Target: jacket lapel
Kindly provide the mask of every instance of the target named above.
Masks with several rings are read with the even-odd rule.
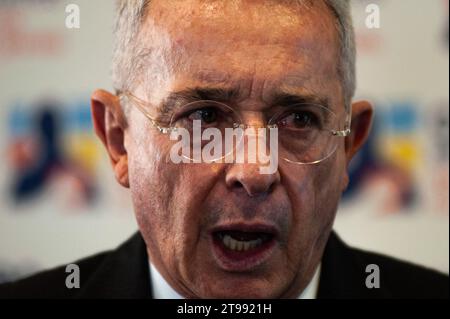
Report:
[[[105,298],[152,298],[148,259],[145,243],[140,233],[138,232],[106,257],[87,281],[76,297],[81,298],[97,298],[101,296]],[[336,234],[332,231],[327,243],[322,260],[318,295],[318,299],[342,298],[383,298],[384,294],[382,289],[368,289],[365,285],[366,275],[364,262],[354,250],[341,241]]]
[[[332,231],[323,254],[318,294],[318,299],[345,298],[384,298],[384,291],[381,289],[368,289],[365,284],[367,275],[365,271],[367,265],[354,249],[349,247]]]
[[[91,274],[85,285],[77,295],[78,298],[98,298],[99,295],[103,298],[152,298],[150,282],[149,266],[145,243],[140,233],[138,232],[127,241],[106,257],[95,272]]]

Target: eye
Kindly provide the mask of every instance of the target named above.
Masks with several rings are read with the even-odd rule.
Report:
[[[278,126],[282,127],[294,129],[311,129],[320,128],[320,121],[318,117],[314,113],[307,111],[297,111],[285,114],[278,122]]]
[[[195,123],[200,123],[202,129],[211,128],[224,129],[233,127],[233,123],[235,122],[237,117],[233,109],[224,104],[213,101],[197,101],[186,105],[180,110],[172,116],[171,123],[172,126],[181,127],[185,128],[189,130],[193,129]]]
[[[216,109],[209,107],[206,108],[198,109],[191,112],[188,117],[191,121],[196,120],[200,120],[203,122],[201,123],[209,124],[213,123],[217,120],[218,116],[218,112]]]

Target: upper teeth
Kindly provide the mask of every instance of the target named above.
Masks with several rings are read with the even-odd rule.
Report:
[[[232,250],[239,251],[246,251],[250,249],[252,249],[262,244],[262,239],[259,238],[255,240],[247,241],[240,241],[235,239],[228,235],[224,235],[222,239],[223,244],[228,248]]]

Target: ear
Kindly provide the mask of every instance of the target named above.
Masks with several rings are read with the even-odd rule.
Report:
[[[121,108],[119,98],[115,95],[103,90],[96,90],[91,97],[91,110],[94,128],[96,134],[100,139],[104,145],[109,155],[110,159],[117,181],[123,186],[127,188],[129,187],[128,167],[128,160],[127,151],[125,145],[125,138],[126,122],[125,117]]]
[[[367,139],[369,135],[372,124],[373,116],[373,108],[369,101],[357,101],[352,104],[351,131],[349,135],[345,139],[345,143],[346,163],[348,168],[349,164],[351,160],[358,151],[363,146]],[[345,178],[343,187],[343,191],[347,186],[349,181],[348,174],[345,174]]]

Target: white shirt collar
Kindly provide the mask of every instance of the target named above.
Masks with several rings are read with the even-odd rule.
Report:
[[[175,291],[167,282],[152,263],[148,263],[150,264],[150,275],[151,279],[150,283],[152,288],[153,298],[156,299],[185,299]]]
[[[318,266],[317,267],[313,277],[309,283],[297,299],[315,299],[317,298],[317,294],[318,292],[320,275],[321,263],[320,262]]]
[[[150,264],[150,275],[151,279],[150,282],[152,289],[154,299],[185,299],[180,295],[167,283],[167,282],[152,263],[148,263]],[[303,291],[297,299],[316,299],[317,295],[319,283],[320,271],[321,265],[319,264],[312,279],[308,285]]]

